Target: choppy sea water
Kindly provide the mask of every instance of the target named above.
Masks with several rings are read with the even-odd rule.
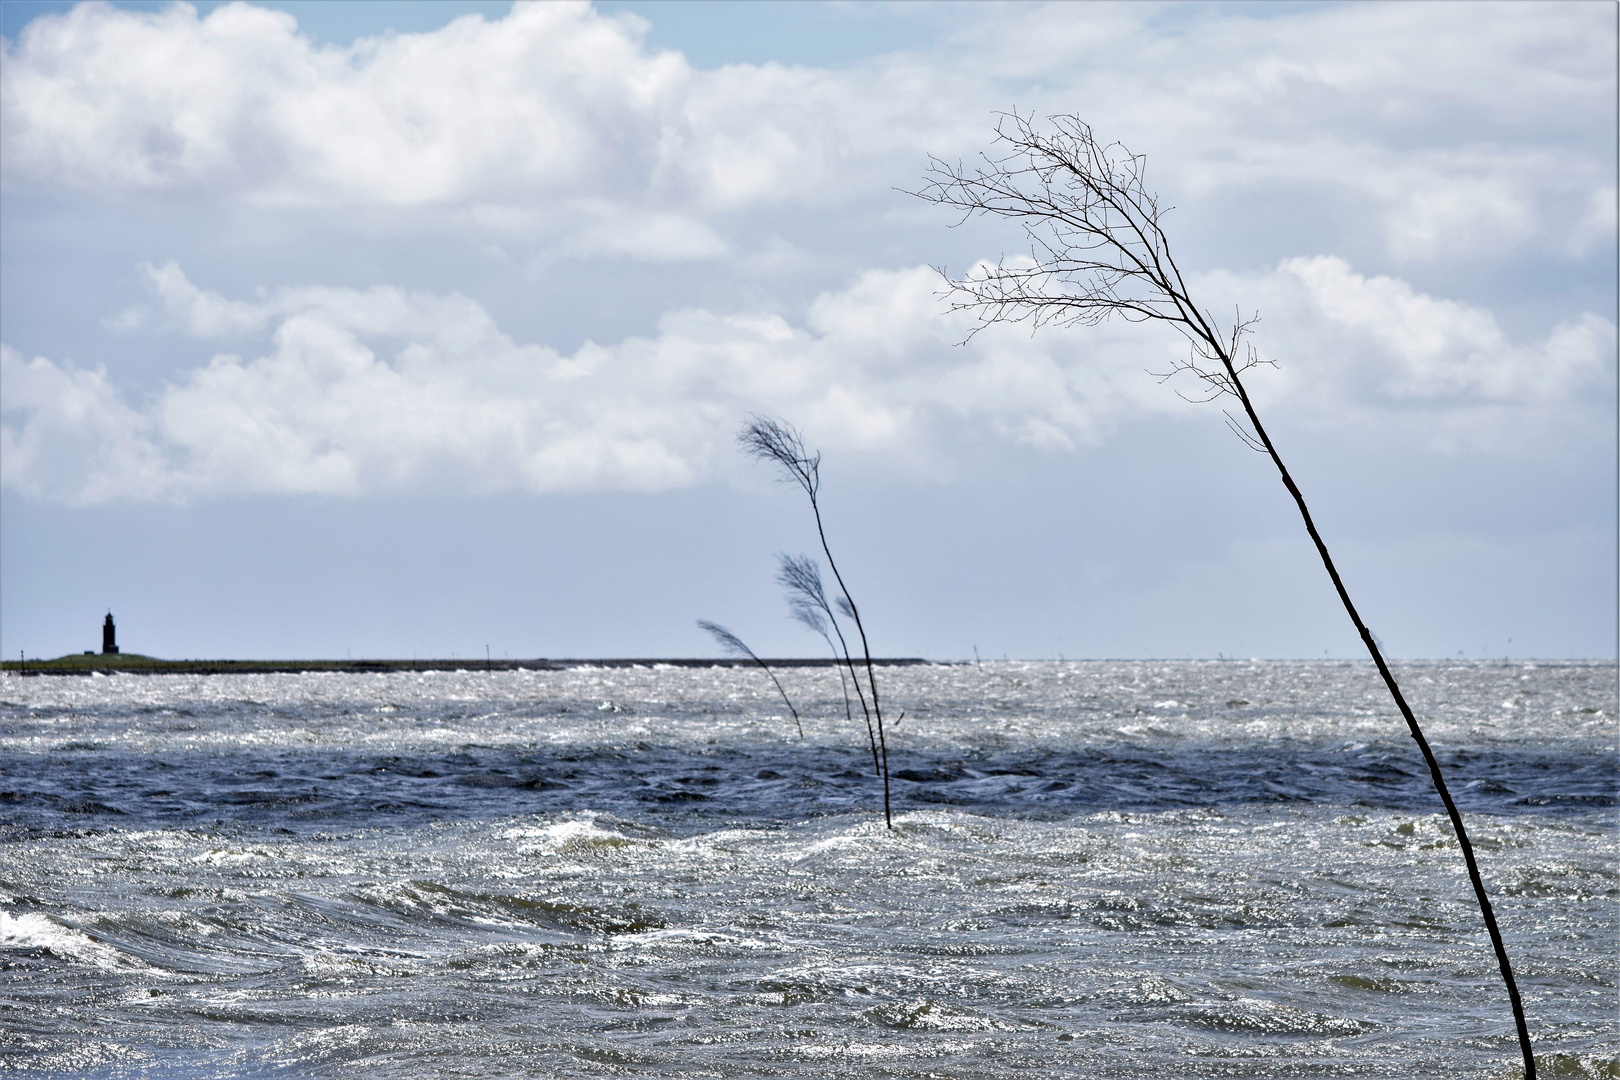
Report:
[[[1369,665],[1325,662],[1006,663],[879,669],[891,730],[895,830],[885,829],[864,726],[847,722],[834,670],[781,672],[806,721],[803,741],[758,669],[636,669],[364,675],[0,678],[0,1069],[54,1076],[675,1077],[1510,1077],[1518,1074],[1511,1018],[1457,849],[1417,753]],[[1468,819],[1517,971],[1545,1076],[1617,1076],[1616,666],[1605,663],[1426,663],[1398,669]]]

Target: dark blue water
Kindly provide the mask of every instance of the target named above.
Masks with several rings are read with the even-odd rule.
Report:
[[[562,814],[584,806],[626,817],[652,816],[674,832],[749,825],[782,826],[810,816],[869,809],[881,804],[882,790],[865,747],[771,745],[699,749],[639,740],[623,746],[563,749],[471,746],[435,753],[358,753],[339,748],[212,752],[173,760],[81,743],[47,753],[9,756],[4,762],[0,839],[22,840],[96,828],[279,828],[297,832]],[[1430,812],[1437,802],[1427,769],[1410,746],[1346,746],[1340,742],[1299,741],[1283,750],[1183,745],[1164,749],[962,751],[956,747],[906,746],[891,756],[893,799],[905,807],[952,807],[975,813],[1057,820],[1077,813],[1271,803],[1329,804],[1383,810]],[[1615,806],[1614,759],[1569,745],[1552,748],[1461,750],[1441,754],[1442,768],[1460,781],[1454,796],[1467,813],[1502,815],[1561,814]]]
[[[879,670],[890,728],[894,830],[886,830],[864,724],[848,721],[834,672],[802,668],[782,675],[806,719],[802,742],[762,675],[732,668],[433,674],[7,679],[0,687],[0,928],[2,1065],[52,1075],[310,1075],[1003,1076],[1513,1076],[1510,1016],[1458,854],[1419,756],[1366,664],[1190,663],[1002,664]],[[1400,672],[1476,837],[1547,1069],[1572,1076],[1620,1074],[1616,1061],[1615,668],[1612,664],[1418,664]]]

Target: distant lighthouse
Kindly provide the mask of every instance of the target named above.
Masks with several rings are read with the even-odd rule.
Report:
[[[116,643],[116,630],[113,617],[109,610],[103,625],[103,633],[102,654],[119,654],[119,649]]]

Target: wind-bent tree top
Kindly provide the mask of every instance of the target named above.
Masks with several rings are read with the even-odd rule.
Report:
[[[825,617],[832,614],[818,566],[809,556],[781,554],[779,558],[779,566],[776,579],[787,593],[791,613],[795,619],[822,633],[826,632]]]
[[[786,422],[755,415],[738,436],[739,443],[748,456],[777,464],[786,474],[785,478],[800,484],[814,504],[818,494],[820,453],[808,451],[798,430]]]
[[[919,198],[961,211],[959,223],[979,214],[1017,221],[1032,244],[1029,257],[980,265],[960,279],[948,278],[950,310],[972,312],[980,321],[973,333],[993,323],[1030,323],[1032,328],[1098,324],[1115,315],[1131,322],[1159,321],[1173,325],[1192,345],[1191,358],[1158,377],[1187,371],[1208,385],[1211,397],[1238,393],[1224,359],[1237,357],[1240,341],[1256,319],[1238,319],[1224,332],[1213,314],[1195,307],[1160,223],[1168,211],[1145,186],[1146,158],[1116,143],[1100,143],[1090,126],[1073,116],[1049,116],[1050,132],[1036,129],[1033,116],[1003,113],[996,129],[997,155],[983,154],[975,166],[932,158]],[[1261,362],[1252,352],[1234,367],[1240,372]]]
[[[734,634],[723,626],[706,620],[698,620],[699,627],[709,633],[723,649],[727,653],[734,656],[745,656],[757,660],[751,649]]]

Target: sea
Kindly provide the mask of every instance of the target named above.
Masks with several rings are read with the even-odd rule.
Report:
[[[1510,1078],[1522,1075],[1510,1008],[1456,842],[1413,742],[1369,663],[1327,661],[1008,662],[880,667],[876,675],[889,749],[891,829],[859,704],[847,712],[837,668],[779,670],[799,723],[759,668],[648,666],[496,671],[0,678],[0,1072],[57,1077],[1246,1077]],[[1514,963],[1543,1077],[1619,1077],[1616,667],[1612,662],[1456,662],[1396,666],[1466,819]]]

